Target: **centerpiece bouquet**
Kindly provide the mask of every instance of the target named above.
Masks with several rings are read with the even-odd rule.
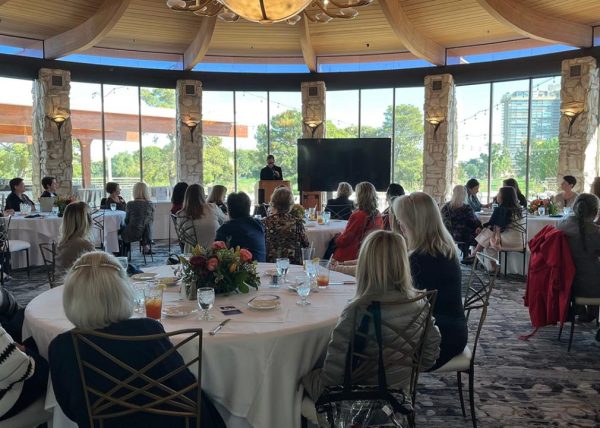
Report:
[[[222,241],[215,241],[209,249],[198,245],[193,248],[190,258],[179,256],[182,269],[182,281],[186,296],[190,299],[195,299],[197,289],[203,287],[213,287],[216,294],[232,293],[236,292],[245,293],[249,292],[250,287],[257,289],[260,284],[260,278],[256,270],[256,262],[252,261],[252,254],[249,250],[238,247],[230,248]]]
[[[67,205],[77,200],[75,196],[70,196],[64,197],[59,195],[55,198],[54,202],[54,206],[58,207],[59,211],[59,215],[61,218]]]
[[[544,207],[548,215],[555,215],[557,211],[556,207],[551,199],[543,199],[539,198],[530,202],[528,210],[531,213],[535,215],[540,207]]]
[[[294,217],[299,219],[303,219],[305,215],[305,210],[303,206],[299,204],[294,204],[290,212]]]

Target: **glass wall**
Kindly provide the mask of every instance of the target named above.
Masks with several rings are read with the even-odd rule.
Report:
[[[348,91],[327,91],[326,98],[326,138],[355,138],[359,137],[359,90],[350,90]]]
[[[401,184],[408,193],[423,189],[423,134],[424,114],[423,110],[424,100],[424,87],[417,88],[397,88],[395,94],[394,123],[393,158],[392,181]],[[386,113],[386,126],[392,127],[391,121],[392,117],[391,109],[387,108]]]

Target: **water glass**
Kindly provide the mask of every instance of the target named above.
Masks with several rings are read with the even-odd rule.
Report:
[[[148,287],[144,289],[144,304],[146,312],[146,317],[155,319],[160,321],[161,317],[163,288],[159,286],[157,282],[149,283]]]
[[[306,306],[311,304],[311,302],[307,300],[311,290],[310,282],[310,278],[307,276],[297,276],[295,279],[295,286],[297,294],[300,296],[301,300],[296,302],[296,304],[302,306]]]
[[[321,225],[324,224],[324,219],[321,211],[316,211],[316,216],[317,224]]]
[[[330,260],[320,260],[317,269],[317,283],[319,288],[325,288],[329,285],[330,271]]]
[[[331,213],[328,211],[326,211],[322,213],[323,221],[326,226],[329,222],[331,217]]]
[[[540,206],[538,209],[538,215],[541,216],[545,216],[545,208],[544,206]]]
[[[276,260],[276,264],[277,272],[279,276],[283,276],[283,281],[285,284],[286,278],[286,276],[290,265],[290,261],[289,258],[277,258]]]
[[[305,271],[306,269],[306,264],[308,261],[312,261],[312,260],[314,256],[314,247],[309,247],[307,248],[303,248],[301,249],[302,253],[303,267]]]
[[[59,214],[59,208],[57,206],[53,206],[52,209],[52,214],[56,216]]]
[[[127,272],[128,264],[128,257],[116,257],[119,263],[125,271],[126,272]]]
[[[215,295],[214,288],[210,287],[204,287],[197,290],[197,299],[198,307],[203,311],[199,319],[205,321],[210,320],[215,317],[208,312],[213,307],[215,300]]]
[[[571,215],[571,208],[569,207],[564,207],[563,210],[563,215],[566,217]]]
[[[144,282],[133,282],[132,286],[134,294],[134,313],[142,313],[144,308],[145,298],[145,294],[144,292],[148,284]]]
[[[317,264],[312,260],[307,260],[305,263],[305,267],[306,273],[309,283],[309,285],[313,288],[316,288],[316,280],[318,268],[317,270]],[[313,286],[314,283],[314,287]]]
[[[111,203],[110,206],[111,211],[115,211],[117,206],[116,203]]]
[[[40,212],[41,212],[40,204],[39,203],[35,203],[34,206],[35,211],[39,213]]]

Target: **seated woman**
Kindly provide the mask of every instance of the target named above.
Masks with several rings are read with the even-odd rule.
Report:
[[[348,220],[354,209],[354,202],[348,199],[352,194],[353,190],[351,185],[346,182],[339,182],[337,190],[337,197],[333,199],[329,199],[325,208],[326,211],[331,213],[331,218],[334,219]]]
[[[600,226],[594,223],[599,211],[600,201],[595,195],[583,193],[577,196],[573,205],[574,216],[570,216],[556,226],[568,237],[569,245],[576,270],[571,292],[578,297],[587,297],[600,298],[600,252]],[[580,321],[592,321],[598,317],[598,306],[588,306],[586,314],[580,314]]]
[[[453,194],[451,200],[442,207],[441,212],[444,224],[451,234],[455,242],[460,243],[459,245],[464,258],[469,257],[469,249],[471,245],[476,246],[475,238],[479,232],[481,227],[481,223],[474,213],[470,205],[464,203],[466,196],[465,186],[458,185],[453,188]]]
[[[60,231],[61,235],[56,250],[57,254],[55,260],[57,266],[64,269],[70,268],[75,261],[85,252],[94,251],[94,245],[91,241],[90,231],[92,222],[88,207],[85,202],[74,202],[66,206]]]
[[[356,295],[344,309],[331,335],[323,366],[312,371],[301,379],[306,392],[316,402],[326,386],[339,385],[343,382],[347,350],[351,337],[357,326],[361,325],[363,320],[354,318],[357,308],[365,309],[374,301],[385,303],[398,303],[415,298],[418,294],[412,285],[405,241],[400,235],[386,231],[376,231],[367,237],[361,249],[358,261]],[[406,360],[406,349],[397,349],[398,332],[402,332],[403,336],[417,339],[422,333],[422,327],[418,331],[414,323],[416,317],[423,321],[423,299],[401,306],[402,312],[398,311],[398,306],[381,306],[382,340],[386,354],[384,360],[388,387],[407,390],[411,377],[411,361]],[[440,333],[431,320],[426,333],[421,363],[423,369],[429,369],[435,362],[439,354]],[[355,351],[362,352],[372,358],[377,358],[378,349],[373,326],[369,323],[366,330],[367,340]],[[352,382],[356,384],[371,385],[377,384],[377,364],[369,370],[362,370],[360,377],[353,374]]]
[[[234,247],[238,246],[249,250],[253,256],[253,260],[260,262],[265,262],[266,258],[264,227],[260,221],[250,216],[251,201],[247,194],[243,192],[229,194],[227,198],[227,205],[229,209],[229,216],[230,220],[222,225],[216,232],[216,240],[228,243],[230,247]]]
[[[24,193],[26,189],[24,180],[18,177],[10,180],[9,185],[12,192],[6,197],[5,208],[3,208],[7,211],[12,210],[12,212],[20,212],[21,204],[25,204],[31,207],[32,211],[35,211],[35,205],[33,201]]]
[[[154,206],[150,199],[150,193],[147,185],[142,182],[137,182],[133,188],[133,201],[129,201],[126,205],[126,209],[125,226],[121,232],[121,236],[124,242],[129,244],[133,242],[140,241],[142,245],[144,254],[150,254],[150,244],[152,240],[151,231],[154,218]]]
[[[373,185],[368,182],[361,182],[356,187],[357,204],[358,209],[352,213],[346,226],[343,232],[335,238],[335,250],[332,257],[339,262],[357,259],[360,246],[364,238],[373,230],[382,229],[383,225],[382,217],[377,209],[377,194]]]
[[[572,207],[576,198],[578,194],[577,192],[573,191],[573,189],[577,183],[577,179],[573,176],[568,175],[564,176],[560,186],[562,191],[558,193],[552,198],[555,205],[558,210],[561,210],[566,207]]]
[[[515,188],[506,186],[500,188],[496,198],[499,206],[495,208],[493,213],[488,222],[483,225],[483,229],[475,238],[478,243],[475,253],[484,249],[486,253],[495,258],[497,258],[499,250],[513,249],[518,250],[522,249],[526,243],[526,238],[521,230],[515,226],[522,221],[522,208],[518,201]]]
[[[65,281],[63,296],[64,311],[68,320],[78,329],[90,329],[109,334],[128,336],[141,336],[165,333],[162,324],[149,318],[132,318],[134,305],[133,292],[126,273],[114,256],[104,252],[93,252],[82,255],[75,263]],[[86,401],[71,332],[67,331],[59,335],[50,343],[49,350],[50,371],[56,399],[64,413],[80,427],[90,427]],[[173,347],[168,338],[154,341],[131,342],[102,340],[100,345],[104,351],[109,353],[136,370],[141,369]],[[104,427],[185,427],[185,421],[166,416],[147,413],[138,413],[104,421]],[[80,349],[83,358],[119,379],[125,379],[125,371],[85,346]],[[146,375],[153,379],[159,379],[182,366],[184,362],[180,354],[175,352],[147,371]],[[202,398],[202,426],[224,427],[223,421],[205,394]],[[188,369],[184,369],[166,381],[165,385],[177,391],[195,382],[194,376]],[[86,369],[86,380],[90,386],[106,393],[113,384],[92,370]],[[192,389],[185,394],[194,401],[197,397],[197,389]],[[131,400],[138,404],[145,402],[141,395]],[[101,341],[96,338],[90,338],[95,342]],[[117,395],[123,396],[125,392],[121,391]]]
[[[479,191],[480,184],[476,178],[472,178],[467,181],[465,186],[466,196],[465,200],[465,204],[469,204],[475,213],[481,211],[482,205],[477,196],[477,194]]]
[[[171,207],[171,214],[175,214],[182,209],[185,193],[188,187],[188,184],[184,182],[179,182],[174,186],[171,199],[172,206]]]
[[[56,192],[58,186],[57,181],[55,177],[44,177],[41,182],[43,189],[44,187],[44,192],[42,193],[40,197],[56,197],[58,196]]]
[[[109,196],[101,199],[100,207],[103,209],[111,209],[111,204],[116,204],[116,210],[126,211],[126,203],[124,199],[120,196],[121,190],[119,184],[115,182],[107,182],[105,188],[106,192]]]
[[[410,195],[397,198],[393,205],[396,218],[395,230],[399,230],[407,239],[412,276],[415,287],[422,290],[438,290],[437,298],[433,313],[441,334],[440,355],[433,369],[440,367],[462,352],[467,343],[468,331],[462,302],[461,281],[461,270],[454,241],[444,225],[437,205],[431,196],[422,192],[417,192]]]
[[[516,192],[519,203],[523,209],[526,209],[528,205],[528,202],[526,198],[521,192],[517,181],[513,178],[509,178],[504,180],[503,181],[503,186],[510,187],[514,188]],[[497,203],[497,198],[496,196],[493,200],[494,203]]]
[[[225,222],[225,216],[221,210],[214,204],[206,202],[205,195],[203,187],[197,184],[192,184],[187,189],[185,195],[182,209],[177,214],[178,219],[177,224],[179,235],[184,242],[184,252],[191,252],[192,248],[197,245],[207,248],[211,246],[215,239],[217,229]]]
[[[225,196],[227,192],[227,187],[220,185],[214,185],[212,188],[206,203],[212,203],[216,205],[224,214],[228,214],[228,208],[225,202]]]
[[[386,199],[388,206],[382,213],[383,225],[383,230],[391,230],[391,223],[390,219],[391,215],[391,207],[393,200],[397,197],[405,195],[405,191],[403,187],[399,184],[395,183],[391,183],[388,187],[386,194]]]
[[[309,246],[309,242],[306,233],[303,220],[297,218],[290,213],[292,207],[294,203],[293,196],[289,188],[285,187],[279,187],[272,194],[270,205],[270,214],[263,221],[265,230],[266,252],[266,261],[271,263],[275,262],[277,258],[289,258],[291,264],[302,265],[302,253],[301,248],[305,248]]]
[[[24,317],[24,309],[20,308],[13,295],[4,289],[0,289],[0,352],[2,356],[0,363],[0,422],[16,415],[28,407],[39,398],[45,395],[48,378],[48,364],[44,358],[39,355],[35,342],[30,338],[23,342],[21,334]]]

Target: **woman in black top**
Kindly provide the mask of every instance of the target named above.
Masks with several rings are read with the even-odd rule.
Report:
[[[456,247],[451,236],[443,224],[440,212],[434,200],[427,193],[418,192],[396,198],[393,204],[393,210],[396,220],[391,226],[406,237],[411,254],[409,258],[414,285],[417,289],[438,290],[437,298],[433,313],[442,337],[440,347],[440,355],[432,370],[438,369],[464,350],[467,342],[468,332],[462,301],[461,272]]]
[[[105,189],[109,196],[101,199],[100,207],[103,209],[111,209],[111,205],[112,203],[116,204],[116,210],[122,211],[126,211],[126,203],[124,199],[120,196],[121,190],[119,184],[115,182],[107,182]]]
[[[348,220],[354,209],[354,203],[349,198],[353,192],[352,186],[346,182],[340,182],[338,185],[337,194],[337,198],[328,200],[325,209],[326,212],[330,212],[332,219]]]
[[[521,192],[517,181],[513,178],[510,178],[503,180],[503,186],[506,187],[510,187],[514,188],[517,196],[518,201],[521,207],[525,209],[527,208],[528,202],[526,198]],[[498,199],[496,195],[493,200],[494,203],[498,203]]]
[[[18,177],[10,180],[9,184],[11,192],[6,199],[5,210],[12,210],[15,212],[20,212],[21,204],[26,204],[31,206],[33,211],[35,209],[35,205],[33,201],[25,194],[25,184],[23,179]]]
[[[44,190],[40,197],[58,197],[58,194],[56,193],[57,187],[58,187],[56,178],[47,176],[42,179],[41,183]]]

